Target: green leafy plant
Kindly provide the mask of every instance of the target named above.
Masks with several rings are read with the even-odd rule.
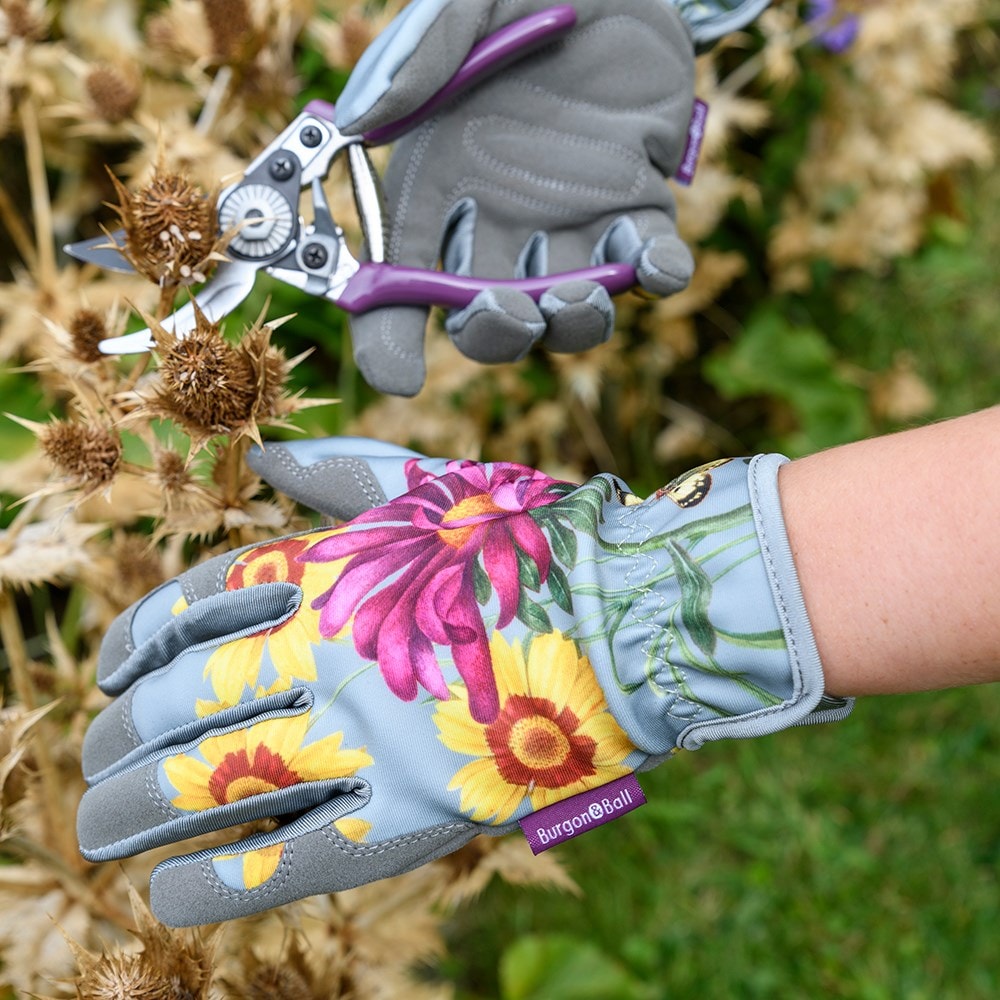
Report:
[[[770,306],[754,313],[736,341],[705,359],[703,369],[706,377],[725,399],[733,400],[748,397],[765,397],[784,411],[773,419],[771,439],[766,445],[793,456],[858,439],[871,431],[864,391],[844,374],[837,354],[821,332],[813,326],[796,324],[784,317],[777,307]]]

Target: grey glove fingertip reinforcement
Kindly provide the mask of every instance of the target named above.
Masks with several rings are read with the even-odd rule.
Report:
[[[655,765],[676,752],[719,739],[762,735],[802,723],[841,719],[851,702],[828,698],[786,537],[777,489],[778,455],[730,461],[695,470],[641,502],[613,477],[599,476],[578,488],[517,465],[445,461],[361,438],[270,445],[250,461],[272,484],[299,499],[320,499],[327,514],[356,513],[355,520],[219,555],[156,590],[118,617],[102,645],[98,680],[117,699],[95,719],[84,741],[84,768],[89,784],[77,817],[81,851],[92,862],[111,860],[246,822],[276,816],[278,827],[161,863],[151,875],[151,906],[162,921],[175,926],[217,922],[404,872],[456,849],[478,833],[501,834]]]

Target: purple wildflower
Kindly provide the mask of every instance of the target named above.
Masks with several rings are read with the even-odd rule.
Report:
[[[838,10],[838,0],[807,0],[805,20],[809,23],[815,24],[817,28],[816,41],[830,52],[842,53],[854,43],[860,28],[860,20],[857,15]]]

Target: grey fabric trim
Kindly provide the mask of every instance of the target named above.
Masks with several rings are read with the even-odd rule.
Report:
[[[248,463],[262,478],[288,496],[326,516],[342,520],[349,520],[363,512],[385,504],[388,499],[367,462],[359,458],[348,456],[335,456],[312,463],[306,466],[301,465],[289,449],[279,444],[269,443],[265,449],[252,451],[247,456]]]
[[[167,841],[157,838],[157,832],[168,828],[181,814],[163,797],[156,779],[156,766],[123,774],[117,780],[92,787],[83,796],[77,813],[77,833],[81,854],[88,860],[94,862],[116,859],[140,852]],[[123,835],[130,841],[139,841],[135,847],[122,847]]]
[[[524,293],[506,288],[495,288],[481,291],[465,309],[452,313],[446,321],[446,328],[454,344],[466,356],[483,363],[505,363],[521,360],[545,332],[545,323],[536,303]]]
[[[770,734],[799,724],[842,720],[853,708],[853,699],[834,699],[825,695],[823,670],[802,595],[785,527],[777,484],[778,470],[788,459],[780,455],[757,455],[751,460],[748,472],[748,483],[756,528],[773,598],[785,636],[794,689],[792,697],[780,705],[761,709],[733,719],[709,720],[693,724],[679,735],[677,746],[689,750],[699,749],[705,742],[727,738],[747,738]]]
[[[85,780],[90,784],[98,780],[101,773],[117,764],[141,746],[141,740],[132,723],[132,704],[134,693],[134,687],[108,706],[93,719],[84,736],[81,766]]]
[[[290,815],[312,809],[327,801],[341,801],[344,814],[361,808],[370,797],[369,785],[356,777],[307,782],[239,800],[197,813],[182,812],[171,805],[159,789],[157,763],[128,772],[85,792],[78,815],[78,837],[82,856],[93,862],[115,860],[214,831],[273,816]]]
[[[286,841],[285,853],[274,876],[261,886],[242,892],[220,881],[212,865],[212,857],[268,845],[251,840],[166,861],[154,868],[149,885],[152,912],[165,924],[176,927],[202,925],[245,916],[312,895],[340,891],[406,872],[455,851],[482,831],[469,822],[457,822],[423,830],[404,838],[368,845],[355,843],[340,835],[332,825],[298,836],[290,836],[291,826],[280,829],[282,836],[270,843]],[[338,816],[327,816],[326,823],[332,823]],[[315,824],[316,816],[302,817]]]
[[[98,686],[106,693],[115,694],[124,689],[108,685],[108,679],[114,675],[120,664],[134,652],[134,646],[132,638],[132,621],[138,605],[132,605],[116,617],[107,630],[100,646],[96,673]],[[163,584],[158,591],[169,584]]]
[[[229,592],[225,591],[223,578],[221,591],[194,600],[185,612],[169,621],[121,663],[104,681],[103,687],[110,691],[122,691],[141,677],[169,665],[176,657],[222,640],[229,641],[249,635],[284,622],[296,612],[302,600],[301,588],[289,583],[268,583]],[[178,579],[186,583],[190,574],[202,573],[208,568],[214,573],[219,569],[210,565],[218,560],[211,560]],[[225,566],[230,565],[236,555],[225,556]]]
[[[429,311],[426,307],[401,306],[378,309],[348,317],[355,360],[366,381],[375,389],[388,394],[408,397],[416,395],[423,385],[426,373],[423,347]]]
[[[594,347],[609,340],[614,328],[614,306],[611,298],[604,286],[586,281],[563,282],[543,294],[539,302],[539,308],[547,322],[547,330],[542,342],[547,350],[559,353],[573,353]]]

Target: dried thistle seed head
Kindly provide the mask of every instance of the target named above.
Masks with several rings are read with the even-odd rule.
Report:
[[[182,492],[191,485],[193,481],[185,460],[179,453],[171,449],[164,449],[157,452],[154,460],[156,477],[161,488],[168,497]]]
[[[129,895],[137,926],[135,934],[143,946],[141,952],[126,954],[116,951],[105,954],[95,954],[70,941],[80,971],[76,985],[78,1000],[205,1000],[209,996],[215,941],[204,942],[198,935],[171,930],[158,923],[134,890],[130,888]]]
[[[97,362],[106,357],[99,351],[99,343],[108,336],[107,329],[103,315],[92,309],[82,308],[76,311],[69,320],[68,328],[73,352],[78,359],[87,363]]]
[[[38,41],[45,37],[47,26],[44,8],[44,4],[32,3],[28,0],[0,0],[0,42],[15,38],[21,38],[27,41]]]
[[[170,982],[165,982],[146,967],[143,955],[113,953],[97,957],[81,974],[76,984],[78,1000],[176,1000],[181,996]]]
[[[253,43],[259,33],[255,28],[246,0],[202,0],[202,7],[209,30],[211,38],[213,56],[223,63],[240,62],[253,55],[253,50],[259,49],[259,43]]]
[[[118,531],[113,537],[108,551],[115,571],[108,589],[109,595],[119,599],[117,603],[124,607],[151,591],[164,581],[165,573],[160,552],[153,546],[148,535]]]
[[[345,997],[354,995],[342,974],[318,971],[307,958],[306,952],[296,936],[291,936],[276,959],[261,959],[249,948],[243,955],[239,964],[239,978],[234,982],[224,979],[222,984],[231,991],[230,995],[238,996],[244,1000],[324,1000],[328,997]],[[322,951],[314,947],[309,953],[315,957]]]
[[[247,1000],[317,1000],[317,996],[302,975],[295,970],[276,965],[266,965],[255,970],[242,985],[240,995]]]
[[[211,323],[199,313],[196,328],[181,340],[169,334],[155,334],[160,356],[158,373],[159,383],[155,398],[158,408],[194,434],[214,434],[228,432],[251,416],[255,396],[254,375],[245,356],[224,338],[218,325]]]
[[[272,328],[258,321],[236,345],[223,338],[220,327],[196,310],[196,328],[180,339],[154,320],[150,322],[160,361],[153,393],[145,402],[147,413],[175,420],[193,439],[198,448],[216,434],[228,434],[260,441],[259,422],[277,424],[301,408],[318,403],[304,400],[286,390],[293,363],[270,343]]]
[[[111,124],[119,124],[133,114],[140,98],[140,91],[137,79],[131,74],[115,66],[104,64],[92,67],[85,79],[85,87],[98,115],[105,121]]]
[[[208,196],[181,174],[166,169],[161,159],[157,164],[150,182],[133,194],[112,174],[119,200],[116,207],[125,235],[124,255],[138,272],[160,285],[191,285],[205,280],[213,265],[214,256],[225,246],[218,236],[218,222],[214,195]]]
[[[120,439],[115,432],[105,427],[89,425],[74,421],[56,420],[41,426],[38,432],[38,440],[45,455],[61,473],[69,477],[76,484],[92,490],[98,490],[110,484],[119,470],[122,458],[122,447]]]
[[[254,415],[255,419],[283,418],[295,410],[295,400],[286,393],[290,372],[294,364],[290,362],[282,351],[271,344],[273,328],[259,321],[245,332],[238,349],[245,358],[253,374],[256,391]]]
[[[211,323],[203,314],[197,311],[195,328],[180,339],[154,321],[152,328],[159,357],[159,365],[154,392],[146,404],[153,414],[174,420],[200,445],[216,434],[239,432],[254,417],[257,395],[257,380],[250,360],[245,353],[224,338],[219,325]]]

